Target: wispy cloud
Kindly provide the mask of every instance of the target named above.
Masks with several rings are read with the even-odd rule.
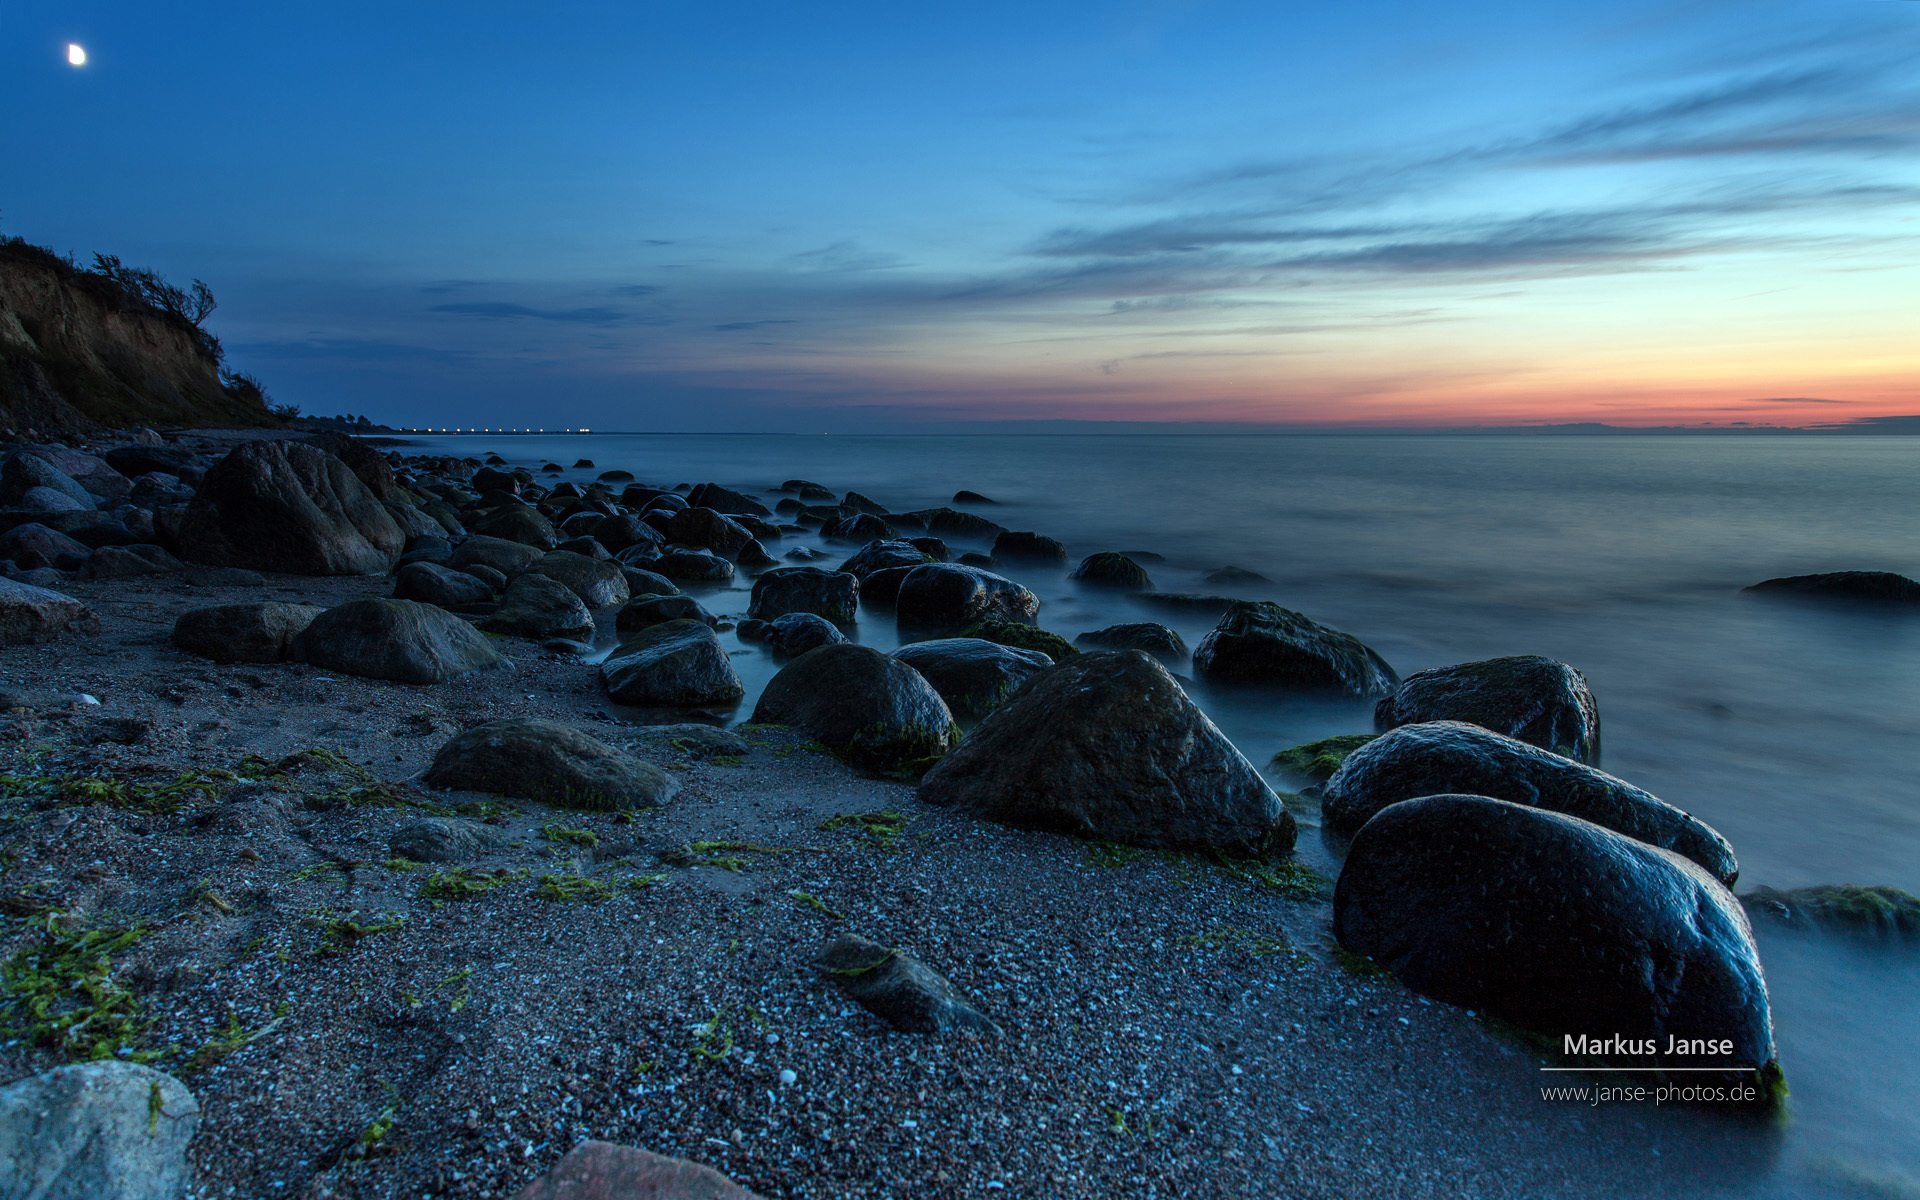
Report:
[[[797,323],[790,319],[762,319],[764,320],[740,321],[712,325],[710,328],[716,331],[729,332],[749,331],[767,326],[791,324]]]
[[[561,310],[539,309],[511,302],[473,302],[437,305],[430,308],[431,312],[488,319],[530,319],[556,322],[590,324],[612,324],[626,319],[627,314],[618,310],[601,307],[589,307]]]

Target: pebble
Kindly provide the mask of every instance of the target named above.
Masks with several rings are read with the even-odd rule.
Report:
[[[782,1084],[786,1086],[792,1086],[796,1084],[798,1079],[797,1075],[792,1069],[782,1069],[779,1073],[779,1079]]]

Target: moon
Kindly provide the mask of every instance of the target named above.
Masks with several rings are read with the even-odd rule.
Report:
[[[67,47],[67,61],[74,66],[83,66],[87,61],[87,53],[81,45],[69,43]]]

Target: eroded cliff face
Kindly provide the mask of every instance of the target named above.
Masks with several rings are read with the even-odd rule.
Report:
[[[105,427],[276,427],[282,424],[259,401],[230,392],[220,381],[219,364],[190,322],[136,300],[106,279],[78,270],[33,246],[0,245],[0,436],[19,437],[30,429],[42,436],[85,436]]]

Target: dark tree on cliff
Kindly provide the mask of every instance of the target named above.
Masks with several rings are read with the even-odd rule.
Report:
[[[202,280],[194,279],[190,288],[184,289],[172,284],[150,269],[125,266],[117,256],[95,253],[92,273],[104,277],[138,300],[182,319],[194,327],[204,348],[217,359],[222,357],[218,340],[203,328],[203,322],[218,306],[209,287]]]

